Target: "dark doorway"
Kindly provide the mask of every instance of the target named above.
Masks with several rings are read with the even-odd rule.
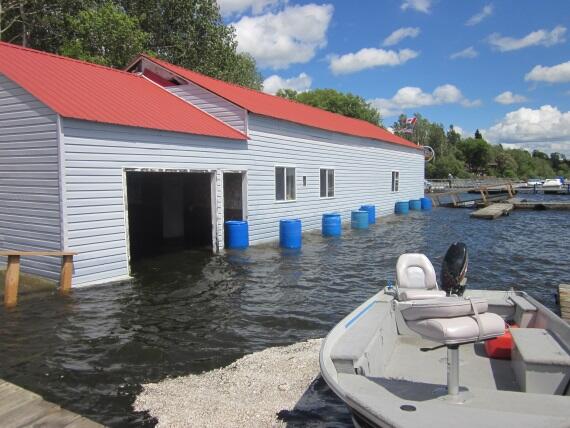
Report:
[[[244,220],[244,186],[245,174],[238,172],[226,172],[223,174],[224,206],[224,220]]]
[[[212,248],[212,229],[213,225],[212,212],[212,173],[141,172],[137,171],[126,171],[127,183],[128,209],[130,256],[132,260],[167,252],[197,247]]]

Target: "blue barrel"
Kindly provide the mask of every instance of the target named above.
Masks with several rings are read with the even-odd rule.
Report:
[[[358,210],[356,210],[351,212],[351,225],[353,229],[364,229],[368,228],[368,220],[369,216],[368,211]]]
[[[407,201],[403,202],[396,202],[395,207],[395,213],[398,214],[407,214],[409,210],[409,202]]]
[[[302,245],[302,228],[300,219],[285,219],[280,221],[280,245],[282,248],[295,249],[300,249]]]
[[[363,210],[368,212],[368,223],[371,224],[375,224],[376,222],[375,206],[373,205],[364,205],[360,207],[360,210]]]
[[[322,236],[328,236],[337,237],[341,236],[341,229],[342,231],[341,223],[341,215],[338,213],[325,213],[322,217]]]
[[[421,203],[421,209],[423,210],[430,211],[432,208],[432,200],[429,198],[424,197],[420,199]]]
[[[244,249],[249,246],[249,242],[248,221],[241,221],[231,220],[225,222],[225,227],[226,247],[229,249]]]
[[[421,210],[421,200],[419,199],[415,200],[410,200],[409,203],[409,209],[412,210],[417,210],[417,211]]]

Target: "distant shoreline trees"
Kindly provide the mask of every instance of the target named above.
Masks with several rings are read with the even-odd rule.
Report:
[[[549,155],[538,150],[532,152],[522,149],[511,149],[488,143],[478,129],[472,137],[463,138],[451,125],[446,132],[443,125],[439,123],[432,123],[417,112],[414,116],[416,120],[412,133],[406,123],[407,117],[403,114],[393,125],[395,134],[421,145],[427,145],[433,148],[435,153],[435,159],[426,165],[426,178],[445,179],[451,174],[455,177],[466,178],[476,175],[486,175],[509,178],[526,179],[535,177],[550,178],[557,176],[570,177],[570,160],[562,153],[553,153]]]

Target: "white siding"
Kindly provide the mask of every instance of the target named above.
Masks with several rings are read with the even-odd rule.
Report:
[[[279,219],[296,217],[302,219],[303,230],[320,229],[323,213],[335,211],[342,214],[343,221],[350,221],[350,212],[364,204],[376,205],[377,215],[393,214],[395,202],[423,197],[424,163],[423,155],[419,151],[391,144],[333,133],[251,114],[249,118],[249,151],[253,154],[254,164],[250,166],[248,176],[249,219],[251,226],[252,241],[265,241],[277,238]],[[275,202],[274,165],[296,166],[296,202]],[[335,170],[335,196],[331,198],[320,198],[320,168],[330,168]],[[400,192],[391,192],[391,170],[400,170]],[[303,187],[303,176],[307,176],[307,186]]]
[[[91,123],[64,119],[65,163],[65,181],[67,197],[68,245],[78,253],[74,285],[114,279],[128,274],[127,260],[123,174],[123,168],[189,169],[198,170],[246,170],[248,175],[248,218],[250,225],[250,240],[252,244],[278,238],[278,219],[296,217],[303,220],[303,230],[320,228],[322,212],[340,211],[345,221],[349,219],[349,212],[363,204],[375,204],[381,216],[392,213],[395,201],[423,197],[424,162],[422,153],[416,150],[385,143],[340,135],[254,115],[249,116],[249,142],[243,142]],[[297,169],[297,200],[293,202],[275,202],[274,169],[275,165],[294,165]],[[320,199],[319,172],[320,167],[335,168],[335,198]],[[218,224],[223,220],[221,174],[217,173]],[[391,170],[400,170],[400,192],[391,194]],[[307,176],[307,187],[302,187],[302,176]],[[218,238],[224,242],[220,230]]]
[[[57,115],[51,110],[18,85],[0,74],[0,248],[22,250],[61,250],[61,229]],[[34,257],[21,259],[22,271],[54,279],[58,278],[61,261],[57,258],[49,257]]]
[[[165,87],[165,89],[190,103],[220,120],[244,133],[247,133],[246,116],[246,111],[242,108],[211,92],[193,83],[189,83],[184,85]]]

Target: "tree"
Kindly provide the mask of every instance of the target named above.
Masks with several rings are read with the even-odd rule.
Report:
[[[296,100],[297,98],[298,92],[292,89],[286,88],[282,89],[279,89],[276,94],[277,96],[291,100]]]
[[[469,138],[461,142],[460,150],[462,151],[469,169],[471,172],[483,172],[487,167],[492,155],[490,146],[484,139]]]
[[[452,146],[456,146],[461,140],[461,135],[457,132],[455,130],[453,125],[450,125],[449,129],[446,135],[447,139],[447,143]]]
[[[123,9],[108,0],[107,2],[98,7],[82,11],[76,16],[68,18],[69,27],[74,36],[65,41],[61,48],[61,53],[64,55],[104,65],[122,68],[139,53],[143,51],[150,36],[139,28],[137,19],[128,16]]]
[[[298,93],[290,89],[277,91],[277,95],[309,105],[346,116],[363,120],[381,126],[381,119],[380,114],[377,109],[372,106],[361,97],[350,93],[342,93],[332,89],[318,89],[310,91]]]
[[[505,151],[501,150],[495,157],[495,161],[497,165],[497,170],[500,176],[513,178],[517,176],[518,164],[510,153],[510,151]]]
[[[237,43],[233,27],[225,25],[222,20],[217,2],[213,0],[119,0],[129,15],[138,18],[142,30],[151,35],[147,47],[159,57],[167,61],[213,77],[257,89],[262,87],[262,79],[251,56],[237,52]]]
[[[476,139],[482,140],[483,138],[482,134],[480,133],[479,129],[476,129],[474,136],[475,140]]]
[[[238,52],[234,28],[223,23],[216,0],[3,0],[0,4],[18,4],[17,8],[12,7],[8,13],[0,12],[0,28],[2,40],[28,45],[36,49],[54,53],[64,53],[72,56],[115,65],[122,65],[126,62],[123,58],[136,48],[155,55],[172,63],[230,82],[258,89],[262,87],[262,79],[251,56]],[[115,6],[114,18],[118,19],[119,27],[113,28],[115,21],[108,27],[102,27],[102,10],[111,9],[110,4]],[[127,37],[122,50],[112,41],[118,32]],[[107,59],[110,46],[114,47],[111,51],[121,53],[111,60]],[[121,31],[131,27],[135,34],[127,34]],[[139,48],[141,37],[147,34],[143,46]],[[20,4],[24,5],[24,14],[20,10]],[[117,10],[124,14],[119,18]],[[133,40],[135,46],[128,46]]]
[[[535,158],[546,160],[549,160],[549,156],[545,153],[537,149],[534,149],[532,153],[532,157]]]

